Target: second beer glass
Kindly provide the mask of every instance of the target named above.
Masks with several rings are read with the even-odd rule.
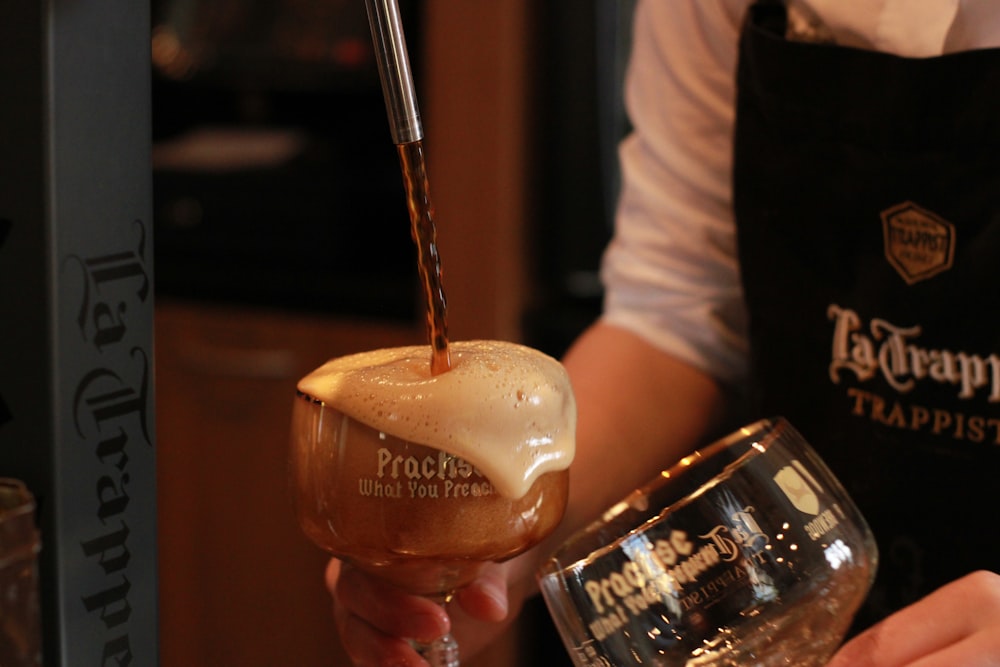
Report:
[[[570,539],[538,572],[541,591],[576,667],[625,667],[629,665],[676,667],[753,665],[759,667],[821,667],[838,647],[871,585],[877,562],[876,546],[866,522],[834,476],[796,430],[783,418],[757,422],[686,458],[609,510],[602,519]]]

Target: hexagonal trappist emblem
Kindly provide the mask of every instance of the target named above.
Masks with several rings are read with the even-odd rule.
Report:
[[[927,279],[952,267],[954,257],[955,229],[953,225],[935,214],[911,202],[905,202],[885,210],[881,214],[883,224],[885,257],[909,285]]]

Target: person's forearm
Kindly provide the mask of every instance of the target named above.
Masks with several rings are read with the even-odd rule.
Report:
[[[577,455],[571,470],[570,509],[564,522],[564,529],[575,529],[587,523],[612,504],[699,445],[719,413],[722,393],[716,383],[704,373],[681,361],[652,347],[632,333],[610,325],[598,323],[583,335],[566,356],[564,363],[569,372],[578,404]]]
[[[511,565],[518,571],[512,580],[523,580],[531,589],[534,569],[570,534],[587,525],[614,503],[698,446],[712,428],[721,406],[722,394],[715,382],[702,372],[654,348],[630,332],[599,322],[582,335],[562,360],[570,374],[578,407],[576,456],[570,470],[569,501],[566,514],[558,530],[541,545]]]

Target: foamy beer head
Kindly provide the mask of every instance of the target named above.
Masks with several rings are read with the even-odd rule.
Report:
[[[440,594],[470,580],[483,562],[509,558],[538,542],[556,526],[565,508],[568,470],[574,451],[576,407],[566,372],[557,361],[535,350],[511,343],[492,341],[452,342],[452,369],[445,373],[430,375],[428,345],[371,351],[334,359],[301,380],[292,418],[292,482],[300,521],[307,535],[320,546],[418,594]]]

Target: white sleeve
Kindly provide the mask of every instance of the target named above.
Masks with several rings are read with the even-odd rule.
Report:
[[[625,100],[634,131],[621,146],[622,186],[613,239],[603,257],[602,276],[606,290],[603,320],[633,332],[654,345],[730,384],[742,378],[746,371],[745,313],[739,276],[731,191],[732,147],[737,49],[741,23],[750,0],[640,0],[634,19],[633,48],[626,81]]]

